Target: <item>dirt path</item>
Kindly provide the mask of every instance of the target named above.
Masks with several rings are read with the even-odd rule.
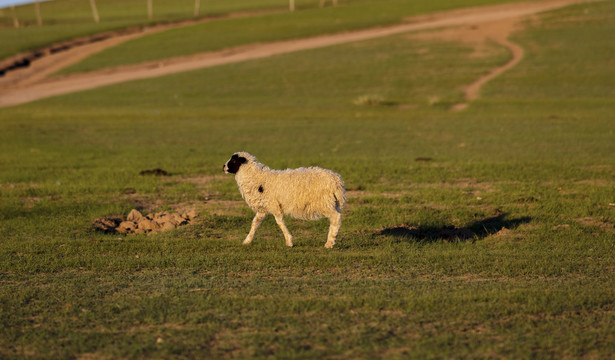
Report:
[[[465,89],[466,100],[470,101],[474,100],[479,97],[479,93],[482,86],[492,79],[498,76],[504,72],[510,69],[520,62],[524,55],[524,51],[522,47],[508,40],[508,35],[513,32],[514,25],[516,24],[516,20],[508,20],[496,25],[502,26],[501,31],[497,31],[492,33],[493,34],[490,38],[496,42],[508,48],[511,54],[511,59],[503,65],[494,69],[489,73],[479,78]]]
[[[95,49],[91,47],[79,47],[56,58],[51,56],[43,61],[33,63],[30,76],[25,76],[11,83],[11,72],[4,77],[0,92],[0,107],[12,106],[40,99],[104,86],[128,81],[155,77],[209,67],[269,57],[276,55],[372,39],[409,32],[447,27],[493,23],[514,24],[513,20],[576,3],[594,1],[592,0],[548,0],[546,1],[517,3],[458,10],[407,19],[407,23],[383,28],[376,28],[359,31],[263,44],[250,45],[196,55],[109,69],[87,73],[45,78],[45,76],[106,47],[115,45],[123,39],[110,39],[99,44]],[[482,85],[516,64],[523,56],[522,48],[508,41],[509,27],[507,31],[496,32],[493,39],[512,50],[512,59],[506,65],[491,72],[466,88],[466,100],[471,101],[477,98]],[[37,63],[46,64],[46,68],[40,70]],[[467,104],[460,104],[457,110],[463,109]],[[131,38],[146,34],[130,34]],[[490,31],[494,28],[484,27]]]
[[[453,40],[472,43],[477,53],[481,53],[481,47],[489,40],[501,45],[507,48],[511,55],[510,59],[504,64],[491,70],[490,72],[478,78],[472,83],[464,88],[464,102],[452,106],[450,111],[460,111],[464,110],[468,107],[470,102],[479,98],[482,87],[491,80],[517,65],[522,59],[524,55],[524,50],[521,46],[510,41],[508,37],[518,29],[522,18],[512,18],[494,22],[486,23],[478,25],[472,25],[462,29],[456,28],[430,34],[432,38],[436,38],[448,40]]]
[[[168,30],[174,28],[227,19],[250,17],[274,13],[280,11],[263,11],[240,12],[212,17],[205,17],[197,19],[191,19],[175,22],[133,27],[116,31],[105,32],[91,36],[77,38],[48,46],[40,50],[16,55],[0,62],[0,68],[5,69],[16,63],[30,62],[30,66],[9,70],[6,76],[0,77],[0,89],[22,87],[40,82],[49,76],[98,52],[136,38]]]

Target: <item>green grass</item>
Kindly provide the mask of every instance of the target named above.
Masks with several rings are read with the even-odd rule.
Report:
[[[13,16],[10,8],[0,9],[0,38],[2,42],[0,49],[0,59],[6,58],[17,53],[34,50],[53,43],[81,36],[87,36],[106,31],[118,30],[123,28],[176,21],[194,18],[194,0],[157,0],[153,2],[154,17],[151,21],[147,17],[146,1],[136,0],[106,0],[96,1],[101,23],[94,22],[89,1],[77,0],[56,0],[40,3],[43,26],[38,27],[34,4],[18,6],[15,9],[21,28],[13,28]],[[268,10],[283,11],[288,9],[288,2],[281,0],[205,0],[201,2],[200,17],[214,17],[233,13]],[[309,0],[296,0],[298,10],[318,6],[317,2]],[[344,0],[347,2],[363,0]]]
[[[527,48],[525,61],[487,86],[483,97],[458,114],[447,109],[462,99],[461,87],[508,58],[508,51],[491,43],[481,59],[463,44],[419,41],[406,35],[304,52],[109,87],[0,110],[0,358],[464,358],[610,358],[615,351],[615,305],[612,294],[615,283],[615,152],[612,89],[603,84],[615,83],[615,74],[608,70],[615,44],[600,34],[615,32],[615,2],[600,2],[552,12],[513,37]],[[242,201],[232,177],[222,175],[221,166],[234,151],[248,150],[274,169],[318,164],[341,173],[350,192],[336,249],[323,249],[328,222],[287,221],[296,246],[287,250],[280,230],[269,216],[250,247],[240,245],[249,229],[252,213]],[[92,218],[126,213],[135,207],[157,210],[179,205],[198,206],[201,218],[198,224],[151,236],[124,236],[94,232]],[[375,94],[384,100],[380,106],[356,106],[357,97]],[[171,172],[171,177],[142,177],[138,171],[159,167]],[[452,228],[475,233],[466,241],[447,237]]]
[[[352,3],[344,6],[309,9],[292,13],[278,13],[260,16],[205,23],[170,30],[129,41],[96,54],[81,62],[63,70],[62,74],[95,70],[103,68],[163,59],[178,56],[183,56],[254,43],[285,40],[389,25],[403,22],[408,17],[431,12],[448,10],[471,5],[481,5],[507,2],[511,0],[488,1],[484,0],[455,0],[443,2],[428,1],[387,0],[383,1],[367,1]]]

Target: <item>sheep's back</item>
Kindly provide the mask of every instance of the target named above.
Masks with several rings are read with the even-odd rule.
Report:
[[[281,206],[284,213],[296,218],[303,219],[317,219],[328,215],[334,211],[340,211],[345,202],[345,193],[344,186],[341,176],[329,170],[316,167],[292,169],[272,172],[272,183],[270,184],[271,190],[277,201]]]

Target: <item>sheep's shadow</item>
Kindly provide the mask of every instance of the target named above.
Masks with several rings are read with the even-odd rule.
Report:
[[[400,241],[435,242],[442,241],[464,241],[481,239],[505,229],[513,230],[520,225],[532,221],[531,217],[523,217],[511,219],[505,219],[507,214],[504,213],[499,215],[483,219],[475,222],[466,227],[458,228],[452,225],[440,226],[423,226],[415,227],[404,225],[386,228],[378,232],[377,235],[391,236],[396,238]]]

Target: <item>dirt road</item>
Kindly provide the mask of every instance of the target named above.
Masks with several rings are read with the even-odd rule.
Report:
[[[576,3],[594,1],[592,0],[546,0],[548,1],[528,2],[480,7],[433,14],[419,17],[408,18],[406,23],[394,26],[301,39],[263,44],[248,45],[220,51],[210,52],[188,57],[182,57],[67,76],[44,77],[53,71],[69,65],[105,48],[126,40],[147,34],[132,34],[125,38],[110,39],[95,44],[96,48],[85,46],[76,48],[63,53],[58,53],[57,58],[51,55],[39,62],[34,62],[28,70],[30,75],[8,73],[5,77],[0,79],[0,107],[13,106],[53,96],[76,92],[133,80],[149,78],[215,66],[269,57],[281,54],[330,46],[422,30],[469,25],[475,26],[486,31],[484,35],[510,49],[512,56],[511,61],[465,88],[467,102],[476,99],[483,84],[518,63],[524,54],[521,47],[508,41],[508,36],[512,30],[513,26],[477,26],[481,24],[513,24],[521,18]],[[455,110],[462,110],[468,104],[459,104]],[[17,81],[11,76],[21,76]]]

